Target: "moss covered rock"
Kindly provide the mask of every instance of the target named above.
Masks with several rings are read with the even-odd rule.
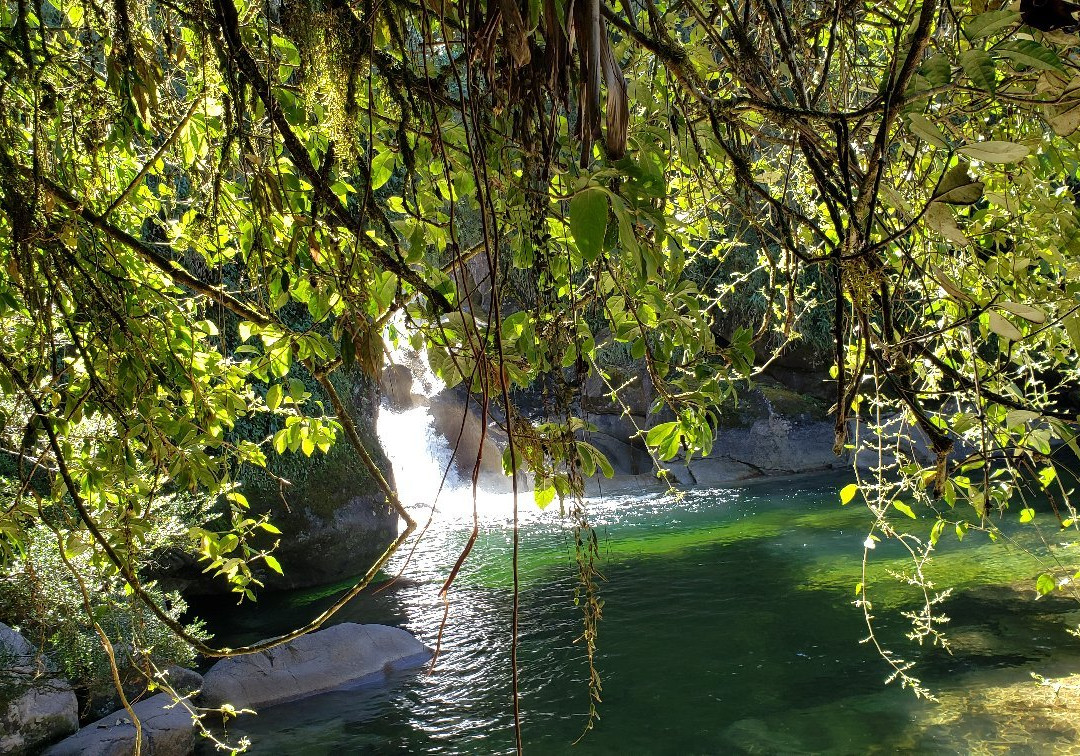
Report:
[[[253,472],[242,487],[254,512],[270,512],[273,521],[283,533],[277,556],[284,570],[284,577],[272,573],[261,576],[271,588],[298,588],[334,582],[365,572],[397,535],[399,523],[384,494],[343,434],[328,453],[306,456],[299,452],[271,455],[268,465],[270,474]],[[379,402],[377,385],[359,372],[337,372],[332,380],[367,449],[388,481],[393,481],[393,470],[379,443],[375,428]],[[327,397],[312,377],[303,377],[314,402],[330,407]],[[277,429],[268,425],[263,431],[267,435]],[[249,429],[252,438],[260,434],[257,429]]]
[[[36,649],[16,631],[4,624],[0,624],[0,752],[8,754],[26,754],[39,752],[41,748],[75,731],[78,726],[77,701],[70,684],[56,675],[54,670]]]

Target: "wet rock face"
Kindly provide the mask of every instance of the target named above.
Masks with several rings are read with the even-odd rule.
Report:
[[[67,681],[57,677],[45,659],[21,634],[0,622],[0,753],[22,754],[37,753],[43,747],[75,731],[78,726],[78,710],[76,697]]]
[[[269,474],[257,469],[246,469],[240,482],[253,514],[270,513],[271,521],[282,531],[282,535],[261,534],[256,546],[267,547],[279,540],[275,556],[283,567],[284,575],[257,566],[256,576],[270,590],[287,590],[335,583],[365,573],[399,533],[399,518],[389,505],[385,495],[342,432],[328,453],[316,452],[309,457],[296,451],[268,457]],[[334,385],[354,423],[362,443],[388,481],[393,484],[393,470],[380,445],[375,427],[379,405],[379,385],[358,372],[335,372]],[[147,574],[168,590],[179,590],[189,596],[220,595],[230,591],[226,582],[203,573],[205,566],[190,554],[173,551],[158,556],[158,565]],[[261,440],[274,433],[275,426],[257,425],[252,418],[236,426],[241,436]],[[304,387],[331,412],[329,401],[313,378]]]
[[[269,588],[292,589],[336,582],[365,572],[397,535],[400,520],[388,503],[384,493],[366,469],[343,433],[327,455],[297,456],[293,463],[303,467],[290,477],[291,485],[280,491],[264,492],[260,505],[272,508],[275,522],[284,533],[277,556],[284,569],[284,577],[268,571],[263,577]],[[380,445],[375,429],[380,394],[376,383],[354,371],[340,379],[337,389],[356,426],[362,442],[378,465],[384,477],[393,485],[393,470]]]
[[[255,654],[220,660],[204,676],[201,703],[216,708],[228,703],[238,709],[267,707],[361,682],[384,673],[386,669],[421,664],[430,659],[431,651],[407,631],[389,626],[343,623],[301,637],[282,646]]]
[[[390,364],[385,367],[380,377],[380,392],[392,410],[399,412],[411,409],[419,405],[422,398],[413,392],[413,376],[412,371],[406,364]]]
[[[507,492],[511,490],[511,480],[503,473],[502,456],[506,444],[505,433],[490,424],[485,434],[481,414],[462,392],[449,390],[428,399],[428,409],[432,417],[434,430],[447,440],[451,449],[456,449],[453,460],[457,472],[461,481],[470,481],[476,462],[479,457],[478,485],[485,490],[496,492]]]

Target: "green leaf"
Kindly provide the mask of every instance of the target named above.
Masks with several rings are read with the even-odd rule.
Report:
[[[1047,318],[1045,311],[1034,305],[1009,301],[997,302],[997,306],[1019,317],[1036,324],[1041,324],[1046,322]]]
[[[303,399],[306,389],[303,381],[297,378],[292,378],[289,382],[289,397],[295,402],[299,402]]]
[[[279,561],[271,555],[268,554],[263,557],[265,563],[269,568],[282,575],[284,574]]]
[[[283,389],[281,384],[272,384],[268,390],[266,396],[266,401],[268,408],[272,411],[276,410],[281,404],[283,397]]]
[[[1052,466],[1048,466],[1041,469],[1038,474],[1038,478],[1041,486],[1044,489],[1048,489],[1057,476],[1056,468]]]
[[[535,502],[540,509],[544,509],[553,501],[556,491],[555,487],[553,485],[542,488],[534,488],[534,498]]]
[[[1054,591],[1056,587],[1056,583],[1052,575],[1048,573],[1043,573],[1037,578],[1036,588],[1040,596],[1046,595]]]
[[[858,484],[853,483],[847,485],[842,488],[839,494],[842,505],[846,505],[852,501],[858,492],[859,490]]]
[[[259,527],[268,532],[274,534],[281,534],[282,532],[275,526],[268,522],[264,521],[259,523]]]
[[[603,475],[608,479],[613,478],[614,474],[613,468],[606,456],[601,451],[594,449],[594,458]]]
[[[963,32],[969,41],[975,41],[1012,27],[1020,22],[1020,13],[1008,10],[995,10],[982,13],[976,16],[963,25]]]
[[[1006,414],[1005,421],[1006,428],[1011,429],[1019,427],[1041,418],[1041,413],[1029,410],[1016,409],[1010,411]]]
[[[1023,338],[1023,334],[1012,323],[1002,316],[994,311],[987,312],[988,318],[988,326],[993,332],[1006,339],[1013,341],[1018,341]]]
[[[948,145],[944,135],[938,126],[925,116],[918,113],[913,113],[908,116],[909,120],[909,130],[916,136],[934,146],[940,148],[947,148]]]
[[[932,86],[943,86],[950,83],[952,76],[952,68],[949,59],[944,55],[936,55],[927,59],[920,68],[920,72]]]
[[[925,224],[940,234],[949,241],[959,246],[967,246],[972,242],[958,226],[953,212],[948,205],[940,202],[930,202],[923,216],[923,220]]]
[[[398,277],[394,274],[387,271],[376,275],[376,284],[373,288],[373,295],[380,311],[388,309],[393,302],[398,288]]]
[[[347,369],[351,369],[355,363],[356,351],[355,344],[350,333],[347,329],[342,332],[339,347],[343,366]]]
[[[987,163],[1002,164],[1009,164],[1019,162],[1030,154],[1030,149],[1023,145],[1005,141],[993,140],[969,144],[959,148],[959,152],[967,156]]]
[[[985,186],[983,182],[974,180],[968,173],[968,165],[967,161],[962,161],[945,175],[933,196],[933,200],[958,205],[972,205],[982,197]]]
[[[1058,55],[1051,49],[1032,40],[1013,40],[1002,43],[994,48],[993,53],[999,57],[1006,57],[1021,65],[1036,69],[1060,71],[1064,71],[1064,67]]]
[[[590,263],[596,260],[602,250],[608,222],[608,213],[609,203],[607,193],[598,188],[590,187],[575,195],[569,205],[569,226],[578,248],[585,260]]]
[[[1022,509],[1019,518],[1021,523],[1026,523],[1030,522],[1034,519],[1035,515],[1035,509],[1028,507]]]
[[[943,533],[946,523],[944,519],[938,519],[935,523],[931,530],[930,537],[931,544],[936,546],[937,543]]]
[[[1065,318],[1064,323],[1067,335],[1074,351],[1080,353],[1080,316],[1073,314]]]
[[[992,92],[996,89],[996,71],[993,59],[985,51],[977,49],[970,49],[963,52],[959,57],[959,62],[964,72],[977,88]]]
[[[397,156],[393,151],[387,149],[382,151],[372,160],[371,167],[371,186],[372,190],[377,190],[387,183],[392,176]]]
[[[675,432],[679,424],[675,421],[658,424],[649,430],[646,436],[646,443],[650,446],[657,446]]]
[[[893,501],[892,506],[896,509],[912,519],[918,519],[912,508],[908,504],[898,501]]]

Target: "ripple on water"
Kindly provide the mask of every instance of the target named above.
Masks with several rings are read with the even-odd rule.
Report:
[[[573,604],[575,566],[571,534],[554,509],[527,515],[521,533],[520,677],[526,741],[537,753],[850,753],[900,749],[935,752],[1064,747],[1077,719],[1059,706],[1033,709],[1035,697],[1018,694],[1027,673],[1051,661],[1078,668],[1061,623],[1069,610],[1017,608],[1016,597],[973,591],[982,579],[1024,573],[1015,552],[972,546],[940,557],[965,588],[944,605],[962,642],[953,658],[936,648],[915,649],[902,641],[907,626],[897,612],[911,605],[900,588],[880,582],[879,630],[900,652],[920,659],[926,682],[941,693],[940,705],[917,700],[897,687],[881,685],[887,669],[865,644],[861,613],[850,605],[866,526],[857,509],[837,506],[834,480],[822,485],[775,486],[691,493],[679,501],[657,496],[623,497],[589,505],[601,542],[604,608],[597,663],[605,684],[601,718],[576,751],[571,745],[586,724],[587,696],[579,611]],[[234,727],[256,740],[255,753],[502,753],[513,751],[509,658],[511,611],[510,536],[503,513],[486,522],[472,555],[452,590],[440,657],[434,671],[394,672],[387,683],[336,692],[269,710]],[[430,529],[405,573],[411,580],[374,597],[364,597],[342,611],[342,621],[397,621],[433,647],[444,615],[437,591],[467,538],[467,519]],[[326,598],[300,605],[313,613]],[[1020,681],[994,677],[1006,673],[1018,674]]]

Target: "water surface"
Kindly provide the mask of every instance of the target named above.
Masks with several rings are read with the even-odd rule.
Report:
[[[898,654],[919,662],[915,671],[940,701],[917,700],[897,685],[884,686],[888,668],[867,643],[862,611],[852,605],[869,518],[865,508],[839,506],[834,478],[665,496],[620,497],[589,504],[602,552],[604,610],[597,662],[604,683],[600,719],[575,747],[587,721],[587,668],[580,644],[581,616],[573,601],[575,570],[573,533],[554,507],[540,514],[528,503],[522,527],[520,669],[525,744],[530,753],[636,754],[751,753],[976,752],[1060,752],[1076,743],[1075,715],[1053,708],[1030,680],[1031,671],[1054,674],[1080,671],[1077,640],[1065,631],[1080,620],[1076,604],[1061,600],[1033,601],[1034,591],[1001,586],[1040,573],[1040,563],[1021,547],[1036,542],[1034,530],[1016,528],[1014,545],[990,544],[982,535],[945,539],[929,573],[939,584],[957,587],[942,606],[954,644],[952,655],[935,646],[915,647],[903,637],[910,627],[900,612],[915,608],[916,593],[886,573],[907,568],[899,552],[884,545],[872,552],[872,595],[879,637]],[[504,500],[487,504],[479,541],[453,587],[438,665],[432,670],[397,671],[382,681],[281,706],[242,721],[231,731],[254,739],[253,753],[505,753],[513,750],[509,657],[511,590],[509,514]],[[416,551],[401,580],[384,591],[361,597],[339,614],[340,620],[401,625],[434,647],[444,612],[437,592],[468,537],[463,503],[450,500]],[[226,638],[234,643],[266,636],[308,618],[332,599],[331,590],[263,598],[257,615],[233,619]],[[394,557],[391,574],[404,565],[404,554]]]

